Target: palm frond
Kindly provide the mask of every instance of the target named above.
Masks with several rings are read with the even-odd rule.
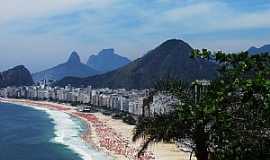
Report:
[[[142,117],[139,119],[134,131],[133,141],[136,141],[140,139],[144,139],[145,141],[138,155],[142,154],[151,142],[157,143],[163,141],[168,142],[175,141],[181,139],[187,139],[190,134],[191,126],[190,121],[183,117],[178,113],[178,109],[174,111],[169,113],[158,115],[157,114],[152,117]],[[165,81],[160,81],[156,84],[155,89],[150,96],[152,96],[159,92],[173,96],[182,101],[180,102],[182,103],[176,104],[176,108],[184,104],[189,104],[192,96],[188,93],[191,93],[186,89],[188,88],[184,82],[179,80],[167,80]]]
[[[146,149],[148,145],[152,142],[157,143],[163,141],[167,142],[171,142],[172,140],[176,140],[184,138],[189,134],[189,125],[184,124],[184,122],[179,120],[176,114],[174,113],[169,113],[171,114],[156,115],[155,117],[151,118],[141,118],[135,128],[134,132],[133,141],[137,141],[141,138],[145,140],[143,147],[141,152]]]

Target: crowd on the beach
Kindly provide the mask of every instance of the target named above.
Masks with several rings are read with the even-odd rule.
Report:
[[[120,155],[126,157],[127,159],[140,160],[154,160],[155,158],[153,153],[148,151],[145,151],[142,155],[138,156],[139,148],[134,147],[127,138],[124,137],[120,135],[113,129],[109,127],[101,121],[94,115],[93,114],[77,112],[77,111],[73,112],[72,109],[67,107],[60,104],[45,103],[35,102],[27,100],[17,101],[17,100],[13,102],[23,102],[24,104],[28,104],[33,106],[37,106],[46,108],[61,111],[68,112],[73,115],[81,118],[86,120],[91,123],[92,127],[94,127],[90,129],[95,129],[96,134],[99,142],[99,144],[94,144],[99,146],[96,147],[102,149],[104,149],[108,154],[112,153],[116,155]],[[92,137],[89,135],[83,135],[85,136]]]
[[[155,159],[153,153],[148,151],[144,152],[141,156],[138,156],[139,149],[137,149],[134,147],[130,145],[129,141],[122,136],[116,133],[113,129],[108,127],[102,122],[97,119],[94,115],[90,114],[81,113],[77,113],[75,114],[89,121],[93,126],[94,127],[98,137],[99,137],[99,147],[104,148],[109,151],[113,153],[118,155],[122,155],[129,159],[140,160],[151,160]]]

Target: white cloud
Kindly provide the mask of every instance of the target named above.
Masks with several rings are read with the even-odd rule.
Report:
[[[195,33],[216,32],[230,30],[244,29],[261,28],[270,28],[270,7],[266,10],[255,10],[251,11],[239,10],[228,5],[227,3],[219,1],[211,1],[201,2],[195,1],[187,5],[184,5],[180,3],[174,7],[159,13],[149,11],[151,16],[147,16],[148,18],[145,24],[139,30],[144,33],[150,32],[169,32],[171,31],[185,33]]]
[[[84,8],[98,9],[102,9],[110,6],[118,0],[63,0],[11,0],[0,0],[2,1],[0,7],[0,24],[15,20],[27,18],[31,18],[46,17],[51,16],[56,14],[60,14],[64,12],[68,12],[76,10],[80,10]]]
[[[183,7],[175,8],[171,9],[164,13],[163,14],[164,19],[166,18],[167,21],[174,22],[178,22],[182,20],[193,19],[191,18],[196,18],[196,16],[205,15],[209,15],[210,12],[211,14],[212,9],[218,5],[215,3],[200,3],[198,4],[194,4]]]
[[[270,39],[258,40],[258,36],[240,37],[236,38],[220,36],[219,32],[227,32],[231,30],[270,28],[270,5],[266,6],[262,9],[252,10],[248,11],[240,10],[229,5],[225,1],[167,0],[147,1],[143,2],[124,0],[7,0],[9,1],[0,0],[0,25],[2,24],[0,32],[1,39],[0,44],[0,49],[9,55],[3,56],[10,58],[11,64],[14,56],[20,62],[23,60],[19,57],[29,57],[27,63],[31,63],[36,71],[45,65],[52,65],[63,61],[71,50],[76,49],[86,59],[90,53],[97,53],[101,48],[114,47],[121,54],[130,58],[135,59],[165,40],[171,38],[185,38],[193,47],[204,47],[218,49],[232,48],[233,51],[244,49],[252,44],[265,43]],[[204,39],[208,33],[214,33],[216,37],[212,38]],[[187,35],[202,35],[196,39],[191,38]],[[35,65],[30,61],[32,56],[37,61]],[[58,60],[50,61],[51,57],[55,57]],[[0,65],[7,62],[0,59]],[[25,56],[17,56],[19,54]],[[75,18],[73,13],[76,13]]]
[[[172,2],[168,0],[159,0],[160,7],[149,8],[134,2],[129,2],[122,0],[39,0],[29,0],[26,3],[21,0],[10,0],[0,6],[0,24],[4,22],[12,20],[16,22],[21,20],[25,21],[33,18],[48,17],[55,15],[64,15],[69,13],[83,11],[83,10],[94,11],[96,12],[93,14],[83,13],[80,15],[78,24],[74,24],[71,26],[60,26],[63,34],[67,27],[68,28],[76,26],[83,35],[88,32],[103,34],[110,34],[113,28],[115,33],[118,29],[130,32],[130,34],[142,35],[156,33],[163,34],[167,32],[196,33],[211,32],[236,29],[263,28],[270,27],[270,10],[255,11],[251,12],[239,11],[226,3],[221,1],[199,1],[189,0],[177,3],[175,3],[169,7],[165,7],[161,4]],[[135,27],[129,27],[123,26],[123,24],[137,20],[139,24],[134,24]],[[30,28],[35,26],[35,24],[31,23]],[[55,26],[55,30],[57,30],[59,26]],[[43,27],[39,23],[38,26]],[[124,15],[126,17],[120,17]]]
[[[225,29],[236,29],[255,28],[270,28],[270,10],[266,10],[268,11],[259,11],[252,13],[242,13],[244,14],[238,13],[232,14],[231,17],[227,17],[223,22],[222,25],[218,26],[212,25],[216,28]]]

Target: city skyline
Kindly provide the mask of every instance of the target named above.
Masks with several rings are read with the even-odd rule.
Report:
[[[195,48],[208,48],[214,50],[222,50],[230,52],[236,52],[246,50],[251,46],[255,46],[259,47],[265,44],[270,44],[270,38],[266,36],[270,34],[270,1],[258,0],[250,2],[242,1],[212,1],[208,0],[202,1],[189,0],[179,1],[168,0],[134,1],[113,0],[109,1],[103,0],[71,0],[49,1],[35,1],[31,0],[27,3],[16,0],[12,0],[0,6],[0,23],[1,29],[0,34],[2,38],[0,42],[1,55],[0,64],[0,70],[2,71],[18,64],[22,64],[28,67],[31,72],[36,72],[66,61],[71,51],[76,50],[79,54],[84,63],[91,54],[95,54],[104,48],[115,48],[118,53],[133,60],[140,57],[164,41],[171,38],[182,39],[190,44]]]

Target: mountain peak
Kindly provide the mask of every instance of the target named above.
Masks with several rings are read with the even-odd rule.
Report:
[[[114,49],[112,48],[107,48],[109,49],[104,49],[99,52],[98,55],[112,54],[114,54]]]
[[[192,47],[184,41],[175,39],[171,39],[166,41],[159,46],[151,50],[146,54],[142,57],[113,71],[92,77],[82,78],[81,79],[75,78],[66,78],[56,84],[63,86],[69,84],[76,86],[85,85],[90,85],[96,88],[101,88],[105,87],[114,88],[121,88],[136,89],[151,88],[155,86],[155,83],[161,80],[165,80],[169,78],[173,79],[177,79],[189,82],[199,79],[211,79],[215,78],[217,65],[213,63],[206,61],[197,59],[193,59],[189,56],[192,52]],[[106,66],[103,64],[108,64],[114,60],[110,57],[106,62],[102,57],[102,62],[100,66]],[[96,63],[92,63],[89,60],[89,65],[93,66],[95,65],[99,67]]]
[[[267,45],[264,45],[260,48],[270,48],[270,44],[265,44]]]
[[[258,48],[253,46],[254,47],[250,47],[247,51],[248,53],[253,54],[269,53],[270,53],[270,44],[265,44],[267,45],[263,45],[263,46]]]
[[[176,39],[170,39],[162,43],[159,47],[166,47],[166,48],[168,47],[171,48],[169,47],[182,46],[191,48],[190,45],[182,40]]]
[[[80,58],[77,52],[75,51],[73,51],[70,56],[68,60],[68,63],[77,64],[77,63],[81,63]]]
[[[163,57],[164,59],[167,56],[175,56],[180,55],[183,57],[181,58],[182,60],[184,56],[185,58],[190,57],[192,50],[193,50],[191,46],[187,43],[181,40],[177,39],[170,39],[160,44],[160,45],[150,52],[150,54],[146,54],[146,55],[151,61],[152,57],[157,57],[158,55]]]
[[[251,49],[259,49],[257,47],[253,46],[251,47],[249,48]]]
[[[12,69],[23,70],[27,68],[23,65],[17,65],[19,66],[16,66]]]
[[[19,86],[32,85],[34,83],[31,75],[29,71],[25,66],[21,65],[17,66],[1,73],[0,71],[0,89],[1,87],[14,86]]]
[[[85,64],[81,63],[80,58],[77,52],[75,51],[73,51],[70,56],[67,62],[63,63],[60,64],[45,70],[32,74],[34,81],[51,80],[59,80],[65,77],[85,77],[95,75],[99,72]]]
[[[110,49],[104,49],[100,51],[97,55],[91,55],[88,60],[87,65],[88,65],[93,68],[103,73],[114,70],[123,66],[129,63],[130,61],[128,58],[124,57],[121,56],[116,53],[115,52],[113,48],[108,48]]]

